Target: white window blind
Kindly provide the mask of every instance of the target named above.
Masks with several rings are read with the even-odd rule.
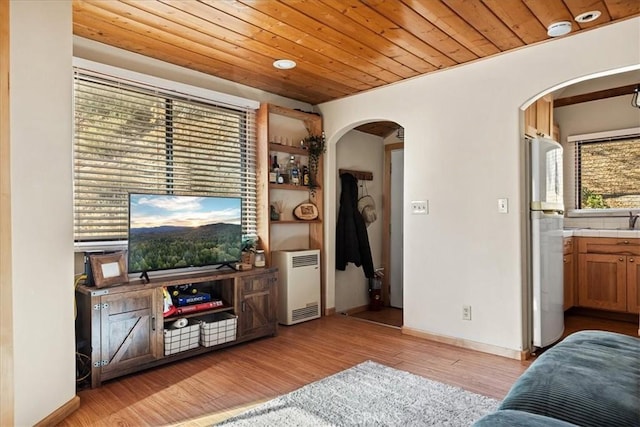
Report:
[[[576,140],[575,144],[576,186],[576,209],[635,209],[640,208],[640,135],[623,135],[614,137],[580,140]]]
[[[253,109],[227,105],[145,84],[126,80],[83,69],[74,68],[74,235],[76,242],[126,240],[128,228],[128,196],[130,192],[187,195],[228,196],[242,197],[243,233],[248,236],[256,236],[256,156],[255,113]]]

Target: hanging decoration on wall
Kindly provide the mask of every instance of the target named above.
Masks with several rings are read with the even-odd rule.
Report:
[[[374,222],[377,218],[375,202],[372,196],[368,194],[368,192],[365,181],[364,185],[361,184],[361,188],[363,189],[361,197],[358,199],[357,208],[361,214],[364,220],[367,227]]]

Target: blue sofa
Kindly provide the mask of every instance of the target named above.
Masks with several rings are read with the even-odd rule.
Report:
[[[520,426],[535,427],[567,427],[571,426],[604,427],[640,426],[640,338],[602,331],[581,331],[570,335],[537,358],[512,387],[496,411],[478,420],[473,427],[516,427]]]

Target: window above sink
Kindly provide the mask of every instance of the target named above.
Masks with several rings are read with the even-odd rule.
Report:
[[[628,216],[631,210],[635,215],[640,209],[640,154],[640,128],[633,128],[614,131],[571,136],[567,138],[567,142],[575,144],[575,207],[567,212],[567,217],[617,217]]]

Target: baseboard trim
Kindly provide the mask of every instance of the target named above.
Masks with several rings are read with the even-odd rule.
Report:
[[[325,308],[324,312],[324,316],[331,316],[335,314],[336,312],[335,307],[331,307],[333,308]]]
[[[361,305],[363,306],[359,306],[351,308],[347,310],[342,311],[341,314],[351,315],[367,311],[369,306],[367,305]]]
[[[80,406],[80,397],[76,395],[62,406],[36,424],[34,425],[37,427],[51,427],[55,426],[59,424],[72,413],[77,410]]]
[[[403,326],[400,331],[404,334],[459,347],[496,355],[518,360],[526,360],[528,351],[522,351],[514,350],[460,338],[456,338],[427,332]]]

